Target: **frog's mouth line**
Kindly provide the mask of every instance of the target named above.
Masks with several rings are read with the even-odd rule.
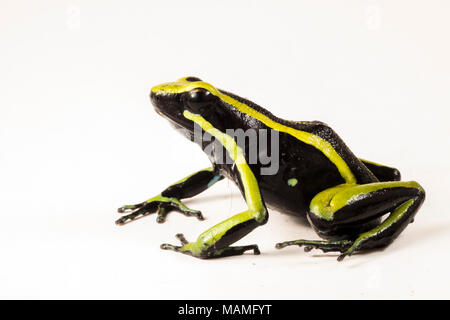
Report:
[[[183,116],[181,111],[179,114],[179,118],[175,117],[172,115],[168,113],[166,113],[161,110],[157,108],[155,108],[155,110],[158,114],[159,115],[164,118],[179,125],[179,126],[183,126],[180,123],[180,119],[185,120],[184,116]]]

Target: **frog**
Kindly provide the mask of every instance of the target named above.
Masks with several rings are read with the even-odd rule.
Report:
[[[155,86],[150,90],[150,99],[155,111],[177,129],[182,129],[187,139],[198,144],[211,160],[211,166],[198,171],[172,184],[156,196],[137,204],[121,206],[118,211],[123,216],[116,221],[116,225],[123,225],[154,213],[158,223],[164,223],[169,212],[175,211],[204,221],[203,213],[187,206],[181,201],[196,196],[225,178],[231,180],[237,187],[245,200],[247,209],[211,227],[199,235],[195,241],[189,242],[182,233],[176,234],[179,245],[163,243],[160,248],[204,259],[241,255],[249,251],[257,255],[260,251],[257,244],[243,245],[232,245],[258,227],[267,223],[270,209],[304,218],[321,239],[317,240],[298,239],[281,241],[274,246],[278,249],[294,246],[302,247],[307,252],[316,249],[325,253],[334,252],[339,261],[358,252],[372,252],[390,245],[414,219],[425,199],[425,189],[416,181],[402,181],[400,171],[393,167],[362,159],[355,155],[333,129],[322,121],[293,121],[280,118],[250,100],[218,88],[196,77],[190,76]],[[276,140],[266,132],[276,133],[277,148],[265,147],[278,157],[277,170],[267,175],[262,172],[268,166],[260,158],[262,153],[257,153],[257,159],[249,159],[250,140],[237,144],[237,138],[228,133],[230,129],[235,130],[253,130],[258,137],[266,130],[265,138]],[[200,132],[214,140],[216,147],[207,149],[207,142],[195,138],[195,132]],[[230,161],[218,161],[220,152],[224,152]]]

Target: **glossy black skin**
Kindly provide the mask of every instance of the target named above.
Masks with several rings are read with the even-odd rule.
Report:
[[[153,213],[157,213],[157,222],[163,223],[168,212],[175,210],[202,220],[202,212],[187,207],[180,200],[195,196],[226,176],[236,183],[243,196],[249,195],[248,210],[232,217],[202,233],[195,242],[188,242],[181,233],[176,236],[182,245],[162,244],[161,248],[208,259],[241,254],[250,250],[259,255],[257,244],[241,246],[232,245],[257,227],[268,221],[267,207],[276,208],[281,212],[307,218],[314,230],[323,238],[332,240],[290,240],[275,244],[277,249],[292,245],[304,246],[306,251],[316,248],[326,252],[335,251],[340,252],[339,261],[357,251],[382,247],[389,244],[412,222],[425,197],[425,190],[416,181],[400,182],[400,172],[396,169],[358,159],[330,127],[320,121],[298,122],[280,119],[252,102],[230,93],[216,89],[203,82],[188,84],[201,80],[192,76],[178,81],[153,87],[150,97],[156,111],[192,141],[199,144],[214,166],[196,172],[168,187],[158,195],[138,204],[126,205],[119,208],[119,213],[128,213],[116,221],[119,226]],[[228,145],[230,152],[243,150],[246,162],[234,163],[220,142],[200,128],[194,121],[220,139],[226,136],[234,138],[238,148],[233,143]],[[313,146],[304,142],[311,140],[328,142]],[[243,134],[253,136],[256,140],[242,140]],[[274,133],[277,142],[273,147],[271,139]],[[270,175],[261,171],[272,168]],[[388,217],[381,222],[382,216],[389,213]],[[241,131],[237,135],[228,131]],[[338,164],[344,172],[338,172]],[[256,141],[264,144],[255,146]],[[328,158],[325,154],[333,154]]]
[[[284,213],[288,213],[307,218],[314,230],[323,238],[340,241],[322,241],[296,240],[277,243],[277,248],[295,245],[304,246],[307,251],[316,248],[326,252],[333,251],[341,252],[340,260],[356,251],[386,246],[394,240],[413,220],[425,197],[424,189],[416,182],[398,183],[400,176],[399,170],[358,159],[330,127],[319,121],[297,122],[280,119],[252,102],[230,93],[219,90],[224,95],[239,101],[255,111],[272,120],[275,128],[270,128],[256,118],[239,110],[200,86],[186,86],[190,91],[179,93],[167,93],[181,88],[159,85],[150,96],[156,111],[168,120],[176,128],[182,128],[186,138],[199,144],[208,155],[214,168],[204,169],[172,185],[161,193],[162,198],[158,196],[136,205],[129,205],[119,208],[119,212],[133,211],[115,222],[123,224],[154,212],[158,213],[157,221],[163,223],[168,210],[176,210],[203,220],[200,211],[188,208],[177,201],[197,195],[215,182],[226,177],[235,182],[245,198],[245,190],[235,163],[231,161],[224,162],[220,155],[228,154],[220,143],[216,143],[216,148],[211,148],[211,139],[198,140],[194,133],[199,131],[206,135],[199,126],[184,116],[184,111],[199,115],[219,131],[228,134],[227,130],[252,130],[253,134],[259,135],[261,129],[278,133],[279,153],[279,169],[271,175],[260,174],[264,162],[261,155],[272,154],[270,138],[265,151],[258,146],[259,156],[255,164],[249,157],[250,146],[247,140],[242,146],[237,138],[237,144],[243,149],[248,165],[256,178],[262,202],[257,210],[252,211],[252,218],[234,224],[215,238],[215,227],[211,228],[203,237],[210,237],[209,242],[200,236],[195,244],[201,249],[191,251],[183,235],[177,235],[183,246],[164,244],[160,248],[194,255],[200,258],[214,258],[222,256],[243,254],[246,250],[253,250],[255,254],[259,253],[257,246],[230,246],[260,225],[266,223],[268,216],[265,206],[275,208]],[[332,188],[346,183],[334,163],[322,151],[286,133],[277,130],[278,124],[317,136],[328,142],[348,167],[353,175],[351,182],[338,188]],[[326,198],[343,189],[353,192],[340,209],[336,209],[331,220],[320,210],[326,210]],[[259,201],[255,184],[250,184],[251,192],[258,197],[255,201]],[[381,217],[387,213],[392,213],[381,225]],[[182,81],[202,81],[197,78],[190,77]],[[312,198],[315,208],[315,213],[309,210]],[[297,180],[297,184],[289,183],[293,177]],[[360,187],[365,184],[372,184],[370,188]],[[363,192],[357,190],[377,190]],[[390,183],[377,184],[385,181]]]
[[[402,219],[392,226],[386,231],[383,238],[377,237],[373,238],[364,244],[364,249],[369,249],[383,247],[391,243],[404,229],[408,224],[412,222],[417,211],[423,202],[424,194],[420,190],[413,188],[395,187],[397,188],[382,189],[366,195],[359,200],[340,209],[338,214],[336,214],[332,222],[317,218],[315,215],[307,215],[315,231],[323,238],[336,240],[345,239],[353,239],[361,233],[370,230],[379,225],[378,217],[390,212],[409,199],[416,198],[420,201],[416,201],[409,209],[409,214],[404,215]]]
[[[283,212],[304,216],[308,210],[312,198],[320,192],[328,188],[341,184],[345,182],[334,164],[321,152],[314,147],[305,143],[286,133],[279,132],[279,149],[280,169],[276,175],[260,175],[259,165],[250,165],[259,183],[265,201],[269,207],[273,207]],[[312,133],[331,143],[338,153],[347,163],[357,179],[358,183],[369,183],[378,181],[371,171],[353,154],[335,132],[327,125],[319,121],[307,122],[297,122],[281,119],[276,117],[266,110],[252,102],[230,93],[225,93],[248,105],[279,123],[293,128]],[[249,128],[256,128],[254,119],[245,114],[235,112],[235,116],[232,120],[245,130]],[[294,176],[299,182],[295,187],[291,187],[287,184],[287,180]],[[259,122],[257,128],[266,129],[271,129]]]
[[[288,134],[279,132],[279,171],[274,175],[260,175],[261,163],[249,164],[258,182],[264,200],[267,206],[285,213],[306,217],[312,198],[320,192],[328,188],[341,184],[345,182],[334,164],[321,152],[312,146],[302,142]],[[151,94],[151,101],[158,113],[169,120],[176,127],[181,127],[188,130],[187,138],[193,140],[194,123],[183,116],[183,111],[186,109],[193,113],[201,115],[216,128],[223,132],[227,129],[271,129],[247,114],[240,112],[235,108],[204,89],[197,89],[195,94],[189,92],[161,95]],[[365,164],[355,156],[334,131],[324,123],[316,121],[310,122],[295,122],[281,119],[276,117],[266,110],[252,102],[230,93],[221,91],[237,100],[246,104],[275,121],[284,125],[315,134],[329,142],[346,162],[356,177],[358,184],[362,184],[381,181],[394,181],[400,179],[400,173],[395,169]],[[355,225],[349,229],[353,221],[346,221],[346,226],[324,233],[317,230],[325,238],[341,238],[351,235],[353,237],[361,232],[369,229],[379,223],[379,214],[368,221],[361,222],[356,215],[354,219]],[[215,163],[213,154],[209,154],[216,169],[222,174],[236,183],[244,196],[244,191],[237,171],[232,164]],[[287,180],[294,177],[299,181],[295,188],[288,185]],[[206,148],[207,143],[203,143],[201,147]],[[244,147],[248,151],[248,144]],[[323,225],[324,229],[330,229]],[[367,167],[372,167],[372,171]]]

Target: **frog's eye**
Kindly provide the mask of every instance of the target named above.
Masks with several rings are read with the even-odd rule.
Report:
[[[202,112],[205,107],[209,107],[217,97],[215,96],[209,91],[203,88],[197,88],[188,92],[187,99],[187,104],[190,109],[194,112]]]
[[[193,82],[202,81],[202,80],[196,77],[188,77],[184,79],[189,82]]]
[[[193,109],[197,109],[200,107],[210,104],[216,97],[209,91],[205,89],[201,88],[197,88],[192,90],[188,92],[188,105]]]

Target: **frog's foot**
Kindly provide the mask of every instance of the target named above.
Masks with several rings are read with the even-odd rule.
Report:
[[[159,195],[139,204],[131,205],[126,205],[119,208],[118,211],[120,213],[124,213],[131,212],[128,214],[123,216],[115,222],[117,225],[123,225],[130,222],[148,215],[153,213],[157,213],[157,222],[161,223],[165,222],[166,217],[169,212],[175,210],[180,212],[187,216],[195,216],[199,220],[205,220],[200,211],[189,208],[185,205],[179,200],[175,198],[170,198]]]
[[[339,241],[327,241],[309,242],[302,240],[290,242],[286,245],[304,245],[306,249],[317,248],[327,251],[338,251],[342,253],[338,258],[339,262],[356,252],[384,248],[394,241],[398,236],[413,220],[425,197],[425,191],[417,182],[411,181],[407,182],[395,181],[388,182],[376,182],[362,185],[344,184],[327,189],[319,193],[312,199],[308,213],[308,219],[318,232],[329,237],[339,237],[346,234],[347,239]],[[381,219],[388,211],[389,215],[385,219]],[[286,246],[280,243],[279,247]]]
[[[261,254],[257,245],[237,246],[230,246],[220,249],[215,249],[214,246],[206,249],[205,250],[203,245],[199,245],[199,241],[193,243],[187,241],[183,234],[177,234],[176,237],[181,243],[181,246],[174,245],[165,243],[161,245],[161,249],[174,251],[193,256],[199,258],[203,259],[224,257],[228,256],[241,255],[246,251],[253,250],[255,255]]]
[[[325,252],[339,252],[344,253],[351,247],[353,242],[349,240],[329,241],[300,240],[296,240],[292,241],[288,241],[276,244],[276,249],[281,249],[288,246],[297,245],[300,247],[304,247],[304,251],[307,252],[311,251],[313,249],[319,249]],[[343,254],[337,260],[341,260],[346,256]]]

